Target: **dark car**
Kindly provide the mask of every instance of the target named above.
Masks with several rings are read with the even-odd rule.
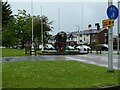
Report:
[[[108,51],[108,45],[106,44],[99,44],[98,46],[97,44],[97,49],[100,50],[104,51]]]

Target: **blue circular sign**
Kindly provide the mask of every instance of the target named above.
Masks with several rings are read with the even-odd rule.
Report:
[[[116,6],[112,5],[110,5],[107,9],[107,14],[110,19],[114,19],[114,20],[118,17],[119,13],[119,12]]]

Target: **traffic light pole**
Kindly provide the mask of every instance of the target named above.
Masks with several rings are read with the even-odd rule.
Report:
[[[113,27],[111,26],[112,27],[108,27],[108,47],[109,45],[108,52],[108,68],[110,72],[113,71]],[[112,5],[113,4],[113,0],[108,0],[108,6]]]

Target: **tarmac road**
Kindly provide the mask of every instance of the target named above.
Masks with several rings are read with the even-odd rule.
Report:
[[[87,54],[83,55],[47,55],[33,56],[27,56],[13,57],[2,57],[2,62],[8,62],[13,61],[11,62],[20,61],[24,61],[29,60],[36,61],[41,60],[41,61],[56,60],[73,60],[86,63],[90,64],[94,64],[100,66],[108,67],[108,54]],[[113,65],[114,69],[120,69],[120,56],[119,58],[120,54],[119,56],[117,55],[113,55]]]

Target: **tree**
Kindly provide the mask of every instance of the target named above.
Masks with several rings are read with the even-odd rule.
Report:
[[[24,10],[18,10],[18,14],[16,15],[15,16],[16,21],[15,24],[15,33],[16,33],[18,38],[21,43],[22,46],[21,47],[23,50],[25,42],[29,40],[30,42],[31,36],[31,18],[30,14],[26,14],[28,13]]]
[[[32,40],[31,41],[32,33],[32,16],[25,11],[27,10],[18,10],[18,14],[14,15],[13,18],[10,19],[10,23],[9,21],[6,25],[6,27],[4,27],[3,34],[3,46],[7,46],[8,47],[17,45],[19,41],[21,44],[21,49],[23,49],[25,44],[27,41],[31,42]],[[40,24],[41,17],[39,16],[35,16],[33,17],[34,21],[34,27],[33,31],[34,37],[34,41],[36,40],[40,42],[41,42],[41,22]],[[53,30],[52,29],[52,25],[51,27],[52,21],[50,23],[47,17],[44,16],[42,17],[43,23],[44,38],[44,42],[47,42],[47,40],[49,37],[50,36],[49,31]]]
[[[10,47],[11,46],[15,46],[17,44],[18,40],[18,38],[15,32],[15,24],[16,20],[14,18],[10,20],[10,22],[5,26],[7,27],[3,27],[4,30],[2,32],[2,46]]]
[[[7,24],[9,21],[12,16],[13,18],[12,13],[11,9],[10,4],[8,4],[7,0],[6,2],[2,2],[2,24],[3,26]]]

